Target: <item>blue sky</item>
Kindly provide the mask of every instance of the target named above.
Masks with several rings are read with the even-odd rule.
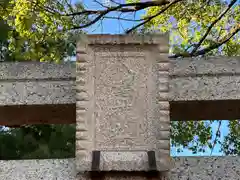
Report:
[[[125,30],[132,27],[135,23],[133,22],[128,22],[120,20],[112,19],[104,19],[104,20],[95,24],[89,28],[87,30],[89,34],[120,34],[124,33],[124,29]],[[90,9],[97,9],[101,8],[101,6],[93,1],[94,0],[80,0]],[[128,18],[130,19],[134,17],[135,15],[135,19],[139,19],[144,12],[145,11],[139,11],[134,15],[129,13],[125,18],[129,17]],[[108,17],[113,16],[115,17],[117,15],[116,13],[112,13],[107,15],[110,16]],[[123,3],[126,1],[122,0],[115,0],[115,2],[119,2]],[[100,2],[105,2],[108,0],[97,0]]]
[[[89,34],[120,34],[124,33],[125,30],[130,28],[132,27],[137,23],[131,22],[122,21],[118,20],[110,19],[106,19],[101,23],[99,23],[94,25],[88,30]],[[142,13],[143,12],[138,12],[137,14],[136,12],[136,17],[140,18]],[[132,17],[130,14],[129,17]]]
[[[136,22],[129,22],[112,19],[106,19],[101,22],[102,23],[97,23],[92,26],[89,28],[87,30],[89,34],[122,34],[125,30],[134,26]],[[210,155],[211,151],[210,149],[207,149],[205,153],[192,154],[190,150],[184,149],[183,152],[177,153],[176,148],[172,148],[171,151],[171,155],[174,156],[206,156]],[[224,138],[228,133],[228,122],[229,121],[225,120],[222,122],[221,131],[220,129],[221,135],[221,142]],[[101,8],[101,6],[88,0],[82,0],[86,5],[87,3],[88,8],[92,9],[96,8],[97,9]],[[220,151],[219,153],[220,148],[220,144],[217,144],[214,149],[212,156],[219,156],[223,155]],[[216,134],[218,124],[219,123],[215,122],[212,124],[212,128],[213,134]],[[136,19],[140,18],[144,11],[141,11],[137,13],[136,12],[135,17]],[[114,13],[109,15],[109,16],[113,16],[117,14],[115,13]],[[98,0],[101,2],[108,1],[106,0]],[[118,2],[122,2],[125,0],[118,0]],[[130,17],[134,17],[131,15],[127,16]],[[215,139],[214,135],[212,140]]]

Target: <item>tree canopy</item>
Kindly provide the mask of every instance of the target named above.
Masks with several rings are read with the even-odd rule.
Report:
[[[35,125],[30,126],[23,126],[20,128],[12,128],[8,129],[0,127],[0,159],[30,159],[34,158],[38,159],[47,158],[71,158],[75,156],[75,125]]]
[[[240,9],[239,0],[147,0],[126,0],[126,2],[114,0],[110,0],[111,3],[107,5],[102,2],[104,1],[93,0],[84,4],[72,4],[67,0],[31,0],[10,0],[9,4],[7,9],[0,9],[0,16],[4,18],[10,26],[14,28],[21,38],[21,41],[27,41],[30,37],[33,44],[26,44],[31,47],[35,46],[37,42],[41,42],[43,38],[53,39],[57,40],[65,35],[66,31],[86,28],[106,18],[110,18],[118,20],[128,21],[132,21],[136,22],[132,28],[126,29],[126,33],[130,33],[137,29],[141,29],[145,32],[170,32],[170,40],[173,57],[183,57],[196,56],[208,54],[217,54],[234,55],[239,54]],[[136,19],[135,14],[139,11],[144,11],[141,18]],[[15,42],[12,35],[10,39],[11,43],[10,48],[12,49]],[[87,8],[92,3],[98,4],[97,8]],[[40,58],[45,58],[43,54],[37,53]],[[132,17],[125,18],[127,14],[132,14]],[[54,56],[50,52],[50,57]],[[36,48],[41,49],[41,47]]]
[[[2,0],[0,6],[0,17],[5,26],[9,28],[3,32],[7,32],[7,42],[5,41],[5,46],[8,50],[8,60],[15,61],[20,61],[24,60],[27,61],[31,60],[38,61],[52,61],[57,62],[61,61],[68,56],[74,56],[76,35],[84,32],[81,30],[71,30],[72,26],[80,21],[83,22],[87,20],[87,18],[69,17],[61,16],[57,13],[52,13],[51,10],[58,12],[65,12],[79,10],[82,8],[81,4],[69,4],[68,0],[59,1],[39,0],[41,1],[18,0]],[[2,34],[3,37],[6,37],[6,34]]]

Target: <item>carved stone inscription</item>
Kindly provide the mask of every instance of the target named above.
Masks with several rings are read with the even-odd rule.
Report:
[[[96,149],[105,150],[115,150],[119,148],[122,150],[144,150],[147,146],[145,138],[147,131],[146,121],[148,108],[147,105],[147,95],[148,91],[147,82],[150,79],[151,63],[146,60],[145,56],[131,57],[121,57],[120,55],[111,57],[97,56],[95,58],[95,109],[96,131]]]

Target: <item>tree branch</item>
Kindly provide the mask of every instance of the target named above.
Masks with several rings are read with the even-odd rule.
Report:
[[[113,11],[120,12],[125,12],[123,13],[130,12],[135,12],[149,7],[162,6],[172,3],[167,0],[158,0],[156,1],[151,1],[134,3],[120,4],[116,6],[110,7],[104,10],[86,10],[69,14],[62,15],[64,16],[68,16],[87,15],[98,15],[98,16],[88,23],[83,25],[74,27],[73,29],[79,29],[88,27],[94,24],[101,19],[105,17],[104,16],[111,12],[115,12]],[[179,1],[181,0],[177,0]]]
[[[107,9],[103,10],[86,10],[79,12],[72,13],[70,14],[66,14],[62,16],[70,16],[83,15],[100,14],[105,13],[109,13],[114,11],[121,12],[133,12],[141,10],[150,7],[161,6],[171,3],[167,0],[160,0],[156,1],[151,1],[135,3],[119,4],[118,6],[108,7]],[[126,8],[129,7],[131,8]]]
[[[206,38],[210,32],[211,30],[217,22],[221,20],[224,15],[228,12],[237,1],[238,0],[232,0],[231,2],[225,10],[214,20],[208,28],[204,35],[202,37],[199,42],[192,51],[191,54],[194,54],[198,49]]]
[[[149,17],[141,23],[140,23],[132,28],[126,31],[126,34],[128,34],[135,30],[141,26],[147,23],[153,19],[154,18],[165,12],[167,10],[173,5],[183,0],[176,0],[174,1],[173,1],[166,6],[166,7],[161,10],[156,14],[152,16]]]
[[[214,149],[216,144],[217,144],[217,138],[220,137],[220,130],[222,122],[220,119],[218,126],[215,136],[215,138],[213,142],[213,144],[210,155],[212,155]]]
[[[97,0],[94,0],[94,2],[95,2],[104,8],[109,8],[106,6],[102,3]]]
[[[126,21],[135,22],[143,21],[143,20],[147,18],[141,19],[131,19],[119,17],[116,17],[106,16],[103,18],[108,19],[114,19]]]
[[[240,23],[238,24],[236,24],[232,29],[230,33],[226,35],[222,38],[221,37],[220,41],[214,43],[214,44],[207,47],[192,54],[193,53],[188,53],[186,52],[177,54],[169,57],[170,58],[187,57],[192,57],[196,56],[203,55],[213,50],[213,49],[217,49],[218,48],[224,44],[226,43],[239,32],[240,32]]]

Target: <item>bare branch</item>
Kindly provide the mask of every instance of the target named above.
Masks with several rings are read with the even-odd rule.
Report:
[[[119,3],[113,0],[110,0],[111,2],[119,5],[122,3]]]
[[[106,15],[111,12],[115,12],[113,11],[120,12],[134,12],[150,7],[159,6],[163,6],[167,4],[173,4],[166,0],[159,0],[157,1],[151,1],[135,3],[120,4],[117,6],[110,7],[104,10],[86,10],[79,12],[64,15],[64,16],[68,16],[85,15],[97,15],[98,13],[98,16],[88,23],[83,25],[74,27],[73,29],[79,29],[88,27],[94,24]],[[176,1],[180,1],[182,0],[178,0]],[[152,18],[154,18],[153,16]],[[130,7],[132,8],[129,8]]]
[[[229,41],[232,37],[236,35],[240,30],[240,24],[236,25],[233,29],[232,32],[231,32],[223,38],[218,42],[217,43],[202,50],[201,50],[194,54],[194,56],[203,55],[209,52],[214,49],[218,48]]]
[[[215,137],[211,151],[211,154],[209,155],[212,155],[214,149],[216,144],[217,144],[217,138],[220,137],[220,130],[222,122],[220,119],[218,126],[215,136]]]
[[[81,26],[76,26],[71,29],[80,29],[88,27],[94,24],[101,19],[107,14],[108,14],[108,11],[107,11],[103,13],[98,16],[93,20],[86,24]]]
[[[108,8],[108,6],[106,6],[102,3],[97,0],[94,0],[94,2],[95,2],[101,6],[105,8]]]
[[[133,12],[141,10],[149,7],[162,6],[170,3],[169,1],[165,0],[159,0],[157,1],[151,1],[135,3],[119,4],[118,6],[108,7],[107,9],[103,10],[85,10],[80,12],[76,12],[71,14],[66,14],[62,16],[68,16],[85,15],[98,14],[105,13],[109,13],[114,11],[121,12]]]
[[[237,1],[238,0],[232,0],[228,7],[214,20],[208,28],[207,30],[198,43],[192,51],[191,54],[194,54],[198,49],[206,38],[210,32],[211,30],[217,22],[221,20],[224,15],[228,12]]]
[[[116,17],[106,16],[103,18],[108,19],[113,19],[127,21],[133,22],[137,22],[145,20],[147,18],[139,19],[131,19],[119,17]]]
[[[176,0],[170,3],[164,8],[158,12],[158,13],[154,15],[149,17],[141,23],[140,23],[132,28],[126,31],[127,34],[130,33],[138,28],[143,25],[147,23],[153,19],[154,18],[158,16],[163,13],[170,8],[170,7],[178,2],[183,1],[181,0]]]
[[[240,23],[238,24],[237,24],[232,28],[231,32],[226,35],[222,38],[221,37],[220,41],[214,43],[214,44],[207,47],[192,54],[193,53],[186,53],[188,52],[182,53],[177,54],[175,55],[169,57],[171,58],[186,57],[190,57],[202,55],[206,54],[214,49],[216,49],[220,47],[221,46],[226,43],[239,32],[240,32]]]

